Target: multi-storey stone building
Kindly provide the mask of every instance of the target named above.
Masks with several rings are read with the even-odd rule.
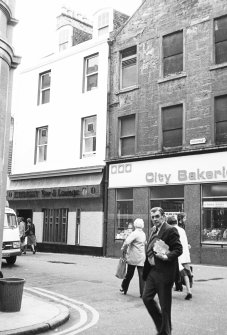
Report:
[[[223,0],[172,0],[166,1],[145,0],[116,36],[110,43],[111,49],[111,79],[109,109],[109,123],[107,160],[109,171],[107,248],[107,256],[119,256],[123,236],[129,222],[138,216],[145,220],[145,231],[149,232],[150,220],[149,211],[152,206],[161,206],[166,211],[174,214],[183,211],[187,214],[186,230],[191,246],[192,262],[227,265],[227,98],[227,2]]]
[[[103,182],[105,166],[108,71],[108,64],[109,46],[107,42],[110,33],[119,28],[119,24],[125,21],[129,17],[110,8],[106,8],[95,13],[94,18],[94,27],[82,16],[65,9],[57,19],[56,48],[55,52],[51,55],[42,59],[36,64],[21,71],[15,90],[14,117],[15,115],[12,171],[8,193],[8,199],[10,206],[16,210],[18,216],[31,217],[35,223],[38,246],[38,250],[80,253],[99,255],[103,255],[104,225],[104,205]]]

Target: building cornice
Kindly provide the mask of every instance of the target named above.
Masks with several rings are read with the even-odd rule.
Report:
[[[107,164],[125,163],[126,162],[138,161],[152,159],[150,160],[174,157],[175,157],[204,154],[211,153],[227,151],[227,145],[224,146],[208,148],[203,148],[191,150],[187,150],[175,152],[164,152],[160,153],[160,152],[151,154],[141,155],[141,154],[137,156],[135,155],[132,157],[120,157],[107,160],[106,161]]]
[[[58,177],[65,176],[80,175],[98,173],[102,173],[105,166],[99,165],[100,166],[89,167],[85,167],[69,169],[54,170],[35,172],[19,174],[12,174],[9,176],[10,180],[14,181],[18,180],[33,179],[43,178]]]
[[[13,49],[6,41],[1,38],[0,39],[0,58],[1,58],[8,64],[10,68],[14,68],[14,69],[20,64],[21,58],[21,57],[14,55],[14,53]]]
[[[12,13],[10,8],[6,3],[1,0],[0,1],[0,10],[6,15],[7,19],[7,23],[10,25],[14,26],[18,23],[18,19],[17,21],[16,19],[12,17]]]

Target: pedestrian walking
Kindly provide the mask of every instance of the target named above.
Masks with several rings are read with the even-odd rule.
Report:
[[[26,228],[26,224],[23,217],[20,217],[19,220],[19,226],[20,242],[20,246],[22,254],[26,254],[26,245],[25,240],[26,236],[25,234]]]
[[[143,294],[143,301],[148,311],[154,322],[159,335],[171,335],[172,328],[171,319],[172,289],[178,264],[178,258],[182,252],[182,247],[177,229],[169,225],[166,221],[164,210],[160,207],[155,207],[150,210],[151,217],[154,227],[150,235],[148,242],[146,256],[143,273],[143,278],[145,282]],[[154,300],[156,294],[158,294],[159,304]]]
[[[192,283],[192,275],[190,265],[191,263],[190,254],[188,241],[186,233],[184,229],[178,226],[178,222],[174,216],[170,216],[167,221],[169,224],[177,228],[180,237],[180,241],[182,245],[183,249],[182,253],[178,258],[179,267],[180,275],[185,284],[186,288],[186,295],[185,300],[189,300],[192,299],[192,293],[191,289]]]
[[[134,222],[134,226],[135,230],[130,233],[127,237],[123,244],[122,249],[123,253],[123,257],[126,257],[127,263],[127,272],[125,277],[122,282],[120,291],[124,294],[127,294],[130,282],[134,276],[135,268],[137,268],[139,279],[140,298],[142,297],[144,285],[144,282],[142,277],[143,269],[145,258],[145,250],[146,236],[143,230],[144,226],[144,221],[138,217]]]
[[[26,234],[28,239],[27,243],[30,247],[31,245],[31,249],[34,255],[36,252],[36,242],[35,227],[34,222],[33,224],[31,218],[28,218],[27,221],[27,225]]]
[[[186,214],[187,213],[181,212],[177,214],[177,218],[178,226],[184,229],[185,230]]]

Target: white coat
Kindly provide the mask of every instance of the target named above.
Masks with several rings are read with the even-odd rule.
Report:
[[[181,242],[183,249],[183,251],[182,254],[178,257],[179,267],[180,272],[183,268],[182,264],[189,263],[191,263],[190,254],[189,249],[187,236],[185,230],[177,225],[176,224],[175,228],[177,228],[180,238],[180,242]]]
[[[126,259],[128,264],[138,266],[144,266],[145,258],[145,252],[146,236],[145,234],[141,228],[136,228],[126,239],[123,244],[122,249],[127,249]]]

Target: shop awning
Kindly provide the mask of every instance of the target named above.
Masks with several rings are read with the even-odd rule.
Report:
[[[8,186],[8,191],[15,190],[21,190],[51,188],[73,187],[86,186],[97,185],[101,184],[103,176],[103,173],[95,173],[91,174],[88,174],[68,176],[56,177],[33,179],[15,180],[11,180]]]

